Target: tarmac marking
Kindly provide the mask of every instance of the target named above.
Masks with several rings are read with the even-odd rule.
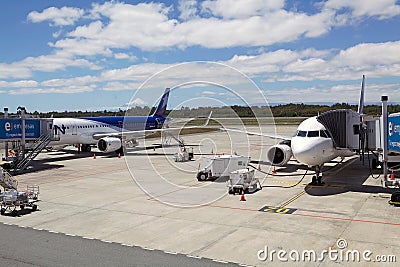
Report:
[[[306,191],[303,191],[293,197],[291,198],[287,201],[280,205],[279,208],[282,208],[288,205],[293,202],[299,198],[306,193],[304,192]]]
[[[228,263],[227,261],[226,261],[214,259],[212,261],[219,263],[229,264]]]
[[[316,215],[300,213],[291,214],[294,216],[299,216],[316,218],[321,219],[340,220],[344,221],[357,222],[368,223],[385,225],[398,226],[400,226],[400,223],[387,222],[383,221],[379,221],[367,220],[357,219],[345,218],[328,216]]]
[[[381,221],[365,220],[355,219],[343,217],[338,217],[328,216],[316,215],[301,213],[292,213],[289,215],[297,216],[310,217],[318,219],[337,220],[356,222],[370,223],[374,224],[378,224],[396,226],[400,226],[400,223],[387,222]],[[259,212],[260,210],[248,208],[233,207],[216,205],[206,204],[208,205],[203,205],[205,206],[214,208],[218,208],[236,210],[244,211]],[[174,202],[177,204],[190,204],[192,203],[188,203]],[[302,195],[306,192],[302,192],[295,196]],[[277,208],[281,208],[283,207],[279,207]]]
[[[175,252],[167,251],[162,251],[167,254],[177,255],[179,253]]]
[[[187,257],[192,258],[198,259],[202,259],[203,258],[199,256],[187,255],[186,254]]]
[[[77,235],[71,234],[64,234],[67,236],[75,237]]]
[[[258,211],[267,212],[282,214],[290,214],[294,213],[297,209],[287,208],[281,207],[265,206]]]

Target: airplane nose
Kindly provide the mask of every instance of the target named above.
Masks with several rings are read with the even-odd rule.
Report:
[[[310,164],[314,161],[315,155],[312,150],[313,149],[309,149],[302,147],[292,147],[292,151],[294,156],[299,162],[309,165],[313,165],[314,164]]]

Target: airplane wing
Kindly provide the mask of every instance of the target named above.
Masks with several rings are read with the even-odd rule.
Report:
[[[275,135],[266,133],[262,133],[249,131],[239,129],[231,128],[220,128],[220,130],[224,131],[235,132],[244,133],[248,135],[250,135],[261,136],[270,138],[274,139],[287,140],[291,140],[292,137],[279,135]]]
[[[100,139],[106,137],[121,137],[124,135],[132,135],[144,137],[147,135],[159,132],[177,132],[184,129],[186,130],[189,129],[200,129],[198,128],[206,129],[206,128],[210,129],[214,129],[218,130],[219,128],[220,127],[207,126],[211,117],[212,113],[212,111],[211,111],[206,121],[203,125],[199,126],[193,126],[175,127],[165,128],[146,130],[145,130],[123,131],[114,133],[102,133],[94,134],[93,137],[95,139]]]

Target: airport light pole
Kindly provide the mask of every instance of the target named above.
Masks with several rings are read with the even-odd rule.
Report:
[[[382,97],[381,95],[382,109],[382,116],[381,135],[381,139],[383,143],[382,146],[383,152],[382,150],[383,156],[383,171],[384,185],[386,188],[388,182],[387,178],[388,174],[388,145],[388,113],[387,106],[388,96],[383,95]]]
[[[5,154],[5,158],[7,161],[8,155],[8,149],[9,151],[8,146],[8,141],[5,141],[5,152],[4,156]],[[5,119],[8,118],[8,107],[4,107],[4,117]]]
[[[20,108],[21,114],[21,142],[22,158],[25,158],[26,138],[26,135],[25,130],[26,126],[25,115],[26,112],[25,107],[18,107],[19,110]]]

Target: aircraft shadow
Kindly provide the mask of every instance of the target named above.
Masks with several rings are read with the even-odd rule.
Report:
[[[321,186],[317,186],[309,184],[305,188],[306,193],[313,196],[324,196],[335,195],[344,193],[348,192],[371,193],[386,193],[391,194],[400,190],[397,188],[385,188],[380,185],[368,185],[364,184],[371,174],[368,165],[363,165],[359,162],[354,162],[354,163],[340,171],[336,173],[331,174],[329,171],[323,174],[323,178],[322,179],[325,184]],[[351,168],[351,175],[345,172],[347,168]],[[378,173],[373,173],[374,177],[378,176]],[[339,163],[338,166],[342,166]],[[382,179],[380,177],[376,179]]]

